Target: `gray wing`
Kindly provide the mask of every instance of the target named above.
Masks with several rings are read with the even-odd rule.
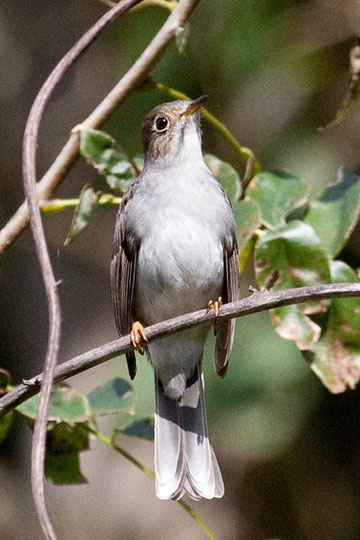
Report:
[[[137,186],[134,183],[124,196],[117,215],[114,234],[113,245],[113,253],[110,272],[111,282],[111,291],[113,307],[117,329],[120,336],[126,335],[131,332],[132,322],[132,307],[138,258],[139,242],[134,233],[130,233],[126,228],[127,206],[128,202],[132,197]],[[136,361],[134,352],[126,353],[126,357],[130,378],[133,379],[136,374]]]
[[[226,238],[223,244],[224,256],[224,286],[222,299],[224,304],[235,301],[239,298],[239,284],[240,276],[238,254],[238,250],[235,233],[232,237]],[[234,337],[235,323],[235,319],[219,322],[216,328],[216,340],[214,360],[214,367],[219,376],[224,377],[227,371],[229,359]]]

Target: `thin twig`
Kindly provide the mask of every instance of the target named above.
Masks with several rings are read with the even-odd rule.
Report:
[[[88,431],[94,435],[99,440],[119,453],[128,460],[145,474],[151,479],[154,480],[156,475],[149,469],[140,462],[134,457],[121,447],[113,440],[102,433],[94,429],[87,427]],[[175,501],[182,506],[185,511],[189,514],[212,540],[217,540],[216,536],[199,515],[191,506],[187,504],[182,500]]]
[[[51,199],[47,201],[42,202],[40,206],[42,214],[58,212],[68,208],[73,208],[78,206],[80,202],[80,198],[73,198],[71,199]],[[117,197],[109,193],[102,193],[96,202],[96,204],[100,206],[115,205],[117,206],[121,203],[122,199],[121,197]]]
[[[253,167],[254,157],[250,157],[247,162],[241,184],[241,191],[240,200],[244,200],[246,196],[247,189],[253,177],[252,173]],[[259,172],[261,171],[256,171]]]
[[[81,124],[90,128],[97,128],[107,121],[113,112],[148,74],[159,57],[174,37],[178,28],[184,25],[200,0],[180,0],[179,4],[172,12],[164,24],[151,42],[138,59],[112,90],[91,114]],[[79,144],[79,133],[72,133],[67,142],[47,172],[37,185],[38,198],[40,202],[48,199],[55,188],[67,174],[78,156]],[[26,202],[24,202],[0,232],[0,255],[13,243],[27,226],[29,221],[29,216]],[[106,14],[107,17],[113,10],[109,10]]]
[[[217,540],[217,538],[213,532],[206,524],[192,507],[191,507],[181,499],[177,501],[184,509],[199,525],[209,537],[213,540]]]
[[[355,297],[360,296],[360,283],[339,283],[289,289],[272,292],[261,292],[255,291],[245,299],[223,305],[220,309],[218,320],[241,317],[282,306],[302,303],[311,300],[329,299],[343,297]],[[129,334],[79,355],[57,366],[55,374],[54,381],[59,382],[79,373],[85,371],[110,359],[130,351],[132,347]],[[213,319],[213,312],[206,309],[184,315],[156,324],[146,328],[146,334],[149,341],[175,333],[198,324],[203,324]],[[0,399],[0,417],[30,397],[39,392],[39,388],[42,378],[42,373],[21,384]]]

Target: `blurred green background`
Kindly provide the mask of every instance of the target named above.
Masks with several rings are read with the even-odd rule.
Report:
[[[209,338],[204,362],[210,433],[224,477],[226,493],[222,500],[196,502],[195,507],[222,540],[358,540],[360,536],[360,410],[358,389],[335,397],[322,388],[292,343],[283,341],[272,331],[267,313],[240,319],[228,376],[222,381],[212,371],[212,342]],[[154,79],[196,97],[207,92],[209,110],[223,120],[242,144],[251,148],[265,169],[281,169],[306,178],[315,190],[335,180],[339,166],[360,170],[360,105],[335,129],[319,133],[316,129],[332,119],[347,89],[349,53],[360,27],[360,3],[354,0],[201,0],[192,18],[188,47],[181,57],[173,43],[152,72]],[[0,7],[0,86],[1,225],[5,224],[22,201],[21,150],[23,129],[33,100],[45,78],[66,51],[107,8],[97,0],[2,0]],[[49,508],[60,539],[151,539],[159,537],[179,540],[204,537],[196,525],[176,503],[156,501],[153,484],[122,457],[96,442],[92,451],[82,454],[82,469],[90,484],[82,487],[48,487]],[[115,208],[100,208],[88,228],[71,247],[62,248],[71,220],[71,210],[43,218],[57,278],[62,279],[61,296],[63,315],[62,360],[115,338],[108,278]],[[168,14],[155,6],[127,15],[102,36],[72,69],[56,91],[46,111],[40,134],[38,174],[44,173],[66,141],[71,128],[83,120],[114,85],[147,44]],[[0,268],[0,365],[10,370],[16,382],[40,372],[47,342],[47,311],[44,292],[29,230],[3,256]],[[38,539],[42,536],[34,514],[30,485],[31,433],[24,419],[19,417],[7,440],[0,447],[0,536],[5,540]],[[104,127],[124,147],[135,154],[141,152],[141,124],[145,113],[166,99],[155,91],[134,93]],[[116,359],[72,379],[71,384],[85,392],[116,375],[127,377],[123,359]],[[139,417],[153,411],[152,370],[142,358],[134,383]],[[60,197],[75,197],[86,182],[102,183],[91,168],[80,160],[56,193]],[[244,166],[217,133],[204,124],[204,149],[232,163],[242,174]],[[152,468],[151,443],[124,438],[122,444]],[[360,265],[360,243],[357,229],[341,257],[355,267]],[[250,267],[242,279],[242,296],[255,281]]]

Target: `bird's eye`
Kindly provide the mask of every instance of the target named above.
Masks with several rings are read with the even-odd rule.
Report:
[[[158,117],[160,118],[157,118],[155,123],[157,131],[160,132],[165,131],[167,128],[169,123],[167,118],[163,117]]]

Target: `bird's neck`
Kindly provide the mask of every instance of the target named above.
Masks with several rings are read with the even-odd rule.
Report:
[[[182,139],[182,140],[172,146],[167,154],[157,157],[146,155],[145,158],[144,169],[148,169],[161,171],[175,169],[201,167],[205,166],[203,158],[201,143],[201,136],[197,128],[186,130]]]

